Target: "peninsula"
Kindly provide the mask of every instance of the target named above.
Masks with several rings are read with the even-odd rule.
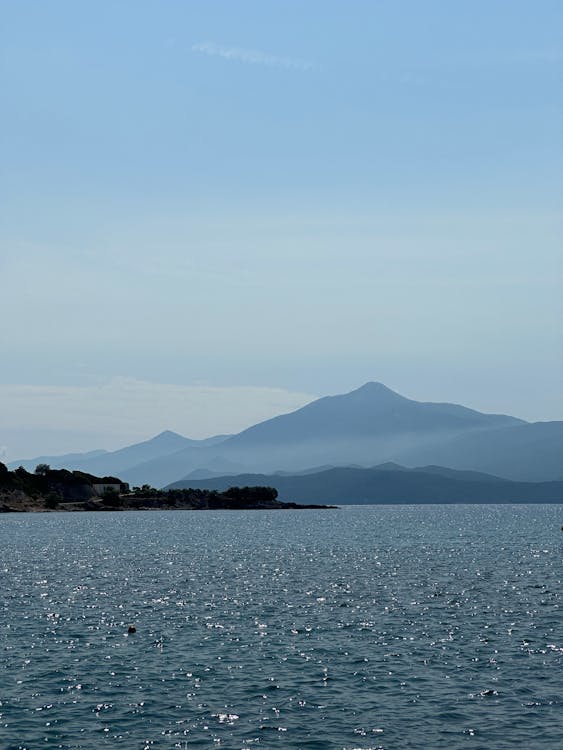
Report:
[[[98,477],[84,472],[61,469],[51,469],[47,464],[39,464],[33,474],[22,467],[10,472],[4,464],[0,463],[0,513],[25,512],[171,510],[272,510],[295,509],[324,509],[332,506],[313,504],[305,505],[277,500],[277,490],[272,487],[255,486],[251,487],[230,487],[223,491],[193,488],[160,490],[145,485],[131,489],[117,477]]]

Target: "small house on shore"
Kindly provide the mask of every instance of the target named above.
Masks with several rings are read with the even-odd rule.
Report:
[[[99,497],[109,492],[113,492],[117,494],[121,494],[129,492],[129,485],[116,478],[110,477],[105,477],[92,483],[93,490]]]

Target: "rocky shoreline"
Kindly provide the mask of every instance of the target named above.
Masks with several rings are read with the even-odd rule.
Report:
[[[161,510],[246,510],[323,509],[336,507],[326,505],[285,502],[277,500],[277,490],[272,487],[232,487],[222,492],[204,489],[181,489],[159,490],[147,485],[131,489],[117,477],[97,477],[83,472],[51,469],[45,465],[39,465],[33,474],[21,467],[11,472],[0,462],[0,513],[59,512],[115,512]]]
[[[187,502],[171,503],[159,497],[150,497],[142,500],[136,499],[130,499],[126,496],[121,496],[122,503],[117,506],[104,504],[102,500],[96,500],[60,503],[55,508],[49,508],[45,506],[44,498],[17,498],[0,495],[0,514],[9,513],[50,513],[73,512],[118,512],[166,510],[175,511],[234,510],[295,510],[318,509],[334,509],[338,506],[315,504],[304,505],[291,502],[274,501],[270,502],[259,502],[243,501],[235,503],[219,498],[207,503],[191,503]]]

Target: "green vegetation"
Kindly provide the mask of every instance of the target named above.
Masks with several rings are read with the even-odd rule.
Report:
[[[293,503],[282,503],[277,500],[277,490],[272,487],[231,487],[223,492],[213,490],[188,488],[182,489],[159,490],[145,484],[141,487],[134,487],[132,491],[116,477],[97,477],[83,472],[51,469],[47,464],[39,464],[33,474],[21,467],[11,472],[0,462],[0,512],[45,511],[147,510],[160,509],[199,510],[274,509],[304,507]],[[106,485],[118,485],[121,489],[120,493],[113,487]],[[99,495],[98,491],[105,486],[105,490]]]
[[[21,466],[10,472],[5,465],[0,463],[0,511],[23,511],[83,509],[84,504],[91,504],[98,501],[95,484],[121,484],[119,479],[112,477],[97,477],[83,472],[52,469],[46,464],[39,464],[32,474]]]
[[[198,510],[213,509],[263,509],[287,507],[294,507],[293,503],[280,503],[277,499],[277,490],[272,487],[231,487],[223,492],[213,490],[190,488],[163,490],[158,490],[147,485],[140,487],[134,487],[132,491],[125,499],[127,504],[136,507],[169,507]]]
[[[51,491],[45,497],[44,504],[46,509],[53,510],[58,507],[61,500],[61,497],[59,493]]]

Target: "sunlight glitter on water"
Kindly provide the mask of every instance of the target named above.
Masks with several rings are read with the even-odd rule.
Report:
[[[93,750],[100,747],[125,748],[329,748],[470,748],[559,747],[562,648],[560,507],[554,506],[401,506],[324,512],[88,514],[4,517],[0,529],[3,609],[1,622],[3,687],[0,699],[0,747],[14,750],[46,746],[68,750]]]

